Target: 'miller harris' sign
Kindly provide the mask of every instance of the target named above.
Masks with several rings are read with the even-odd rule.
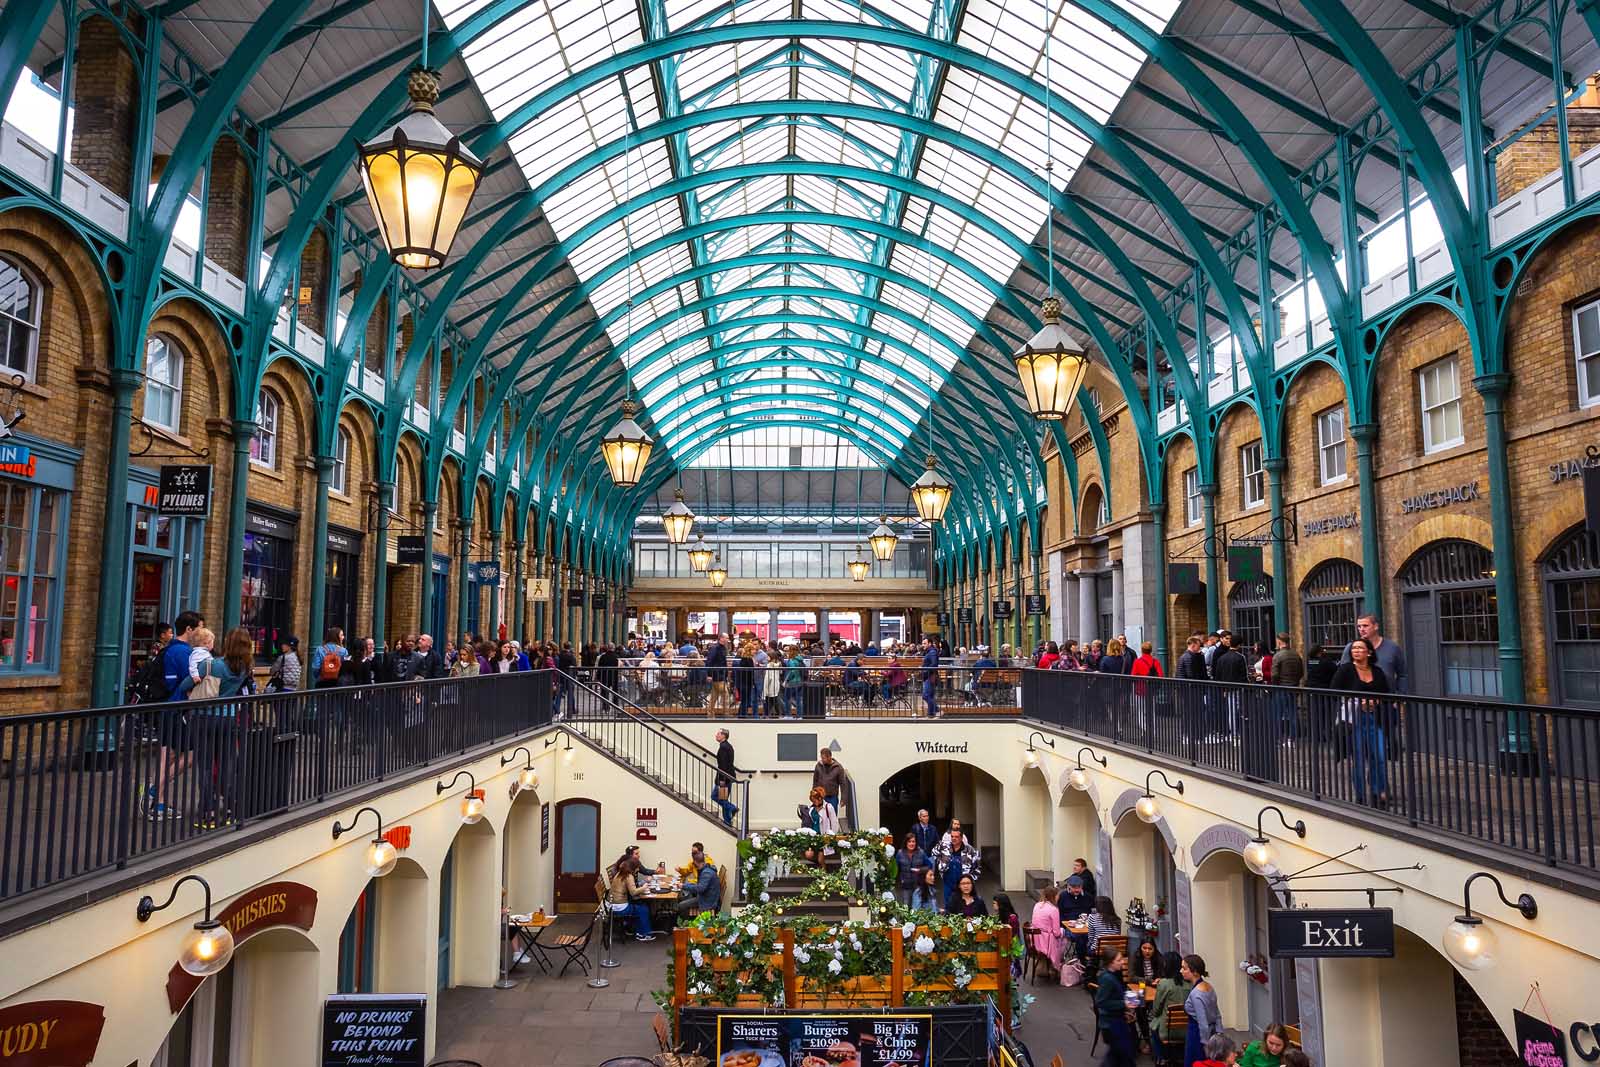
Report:
[[[1269,911],[1269,957],[1274,958],[1326,958],[1365,957],[1389,958],[1395,955],[1393,910],[1385,908],[1367,909],[1274,909]]]

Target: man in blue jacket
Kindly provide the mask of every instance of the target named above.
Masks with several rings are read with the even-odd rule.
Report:
[[[732,710],[729,700],[727,680],[728,652],[726,635],[719,635],[707,652],[705,659],[706,676],[711,685],[711,692],[707,710],[709,715],[713,717],[720,711]]]
[[[720,898],[721,888],[717,869],[707,858],[701,848],[693,851],[693,860],[696,874],[693,883],[686,882],[678,904],[678,913],[690,917],[705,912],[716,912],[720,910]]]
[[[939,650],[930,636],[923,636],[923,654],[921,666],[922,697],[927,709],[928,717],[933,718],[938,717],[939,713],[936,697],[936,691],[939,667]]]

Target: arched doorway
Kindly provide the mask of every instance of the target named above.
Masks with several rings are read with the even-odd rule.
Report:
[[[1112,835],[1111,880],[1101,880],[1099,893],[1111,898],[1120,916],[1124,914],[1129,902],[1137,896],[1144,904],[1147,912],[1157,923],[1156,944],[1162,952],[1178,950],[1175,923],[1178,891],[1178,875],[1172,850],[1159,824],[1145,824],[1129,809],[1117,822]],[[1125,928],[1131,949],[1144,939],[1146,935]]]
[[[439,882],[439,915],[437,989],[442,990],[454,986],[491,986],[498,975],[500,884],[498,876],[499,843],[491,823],[485,820],[460,827],[443,864]]]
[[[1487,547],[1466,541],[1453,539],[1433,542],[1419,550],[1400,572],[1405,639],[1410,675],[1410,691],[1421,696],[1497,697],[1500,693],[1497,602],[1492,554]]]
[[[934,759],[907,766],[886,779],[878,790],[879,824],[900,836],[916,820],[918,809],[926,808],[934,825],[944,832],[952,819],[959,820],[964,836],[979,849],[985,885],[998,889],[1002,863],[1001,842],[1007,831],[1001,782],[991,774],[971,764],[954,760]]]
[[[529,913],[544,908],[554,912],[554,902],[540,847],[540,818],[543,805],[536,790],[522,790],[513,801],[506,821],[504,855],[506,905],[513,913]]]
[[[1600,709],[1600,541],[1579,526],[1561,537],[1546,555],[1541,565],[1547,626],[1550,642],[1549,685],[1554,704]]]
[[[1054,810],[1055,828],[1053,839],[1052,862],[1056,880],[1061,881],[1072,871],[1074,861],[1081,858],[1095,874],[1098,883],[1103,873],[1100,858],[1100,823],[1094,800],[1090,793],[1066,787],[1062,791],[1060,799]]]
[[[320,1010],[318,953],[315,944],[299,930],[276,928],[263,931],[239,945],[231,962],[220,972],[204,981],[178,1014],[165,1041],[150,1062],[153,1067],[269,1067],[281,1063],[314,1061],[317,1029],[305,1027],[305,1019],[315,1018]]]
[[[1234,646],[1244,651],[1251,649],[1260,641],[1270,648],[1274,647],[1275,621],[1274,590],[1272,576],[1264,576],[1254,581],[1236,583],[1229,594],[1229,627],[1234,635]]]
[[[1363,572],[1360,565],[1345,559],[1330,559],[1318,565],[1301,584],[1300,593],[1303,606],[1305,643],[1307,647],[1318,646],[1331,650],[1341,648],[1354,639],[1356,619],[1363,611]]]
[[[1233,1027],[1258,1035],[1271,1021],[1299,1026],[1300,1018],[1294,961],[1268,958],[1268,910],[1279,903],[1264,878],[1249,870],[1238,853],[1219,849],[1203,859],[1194,874],[1191,890],[1193,914],[1206,917],[1194,927],[1194,950],[1206,960],[1223,1018]],[[1238,965],[1247,960],[1267,968],[1268,981],[1264,985],[1247,977]]]

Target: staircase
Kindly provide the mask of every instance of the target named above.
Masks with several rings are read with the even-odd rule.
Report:
[[[713,823],[718,829],[744,837],[747,832],[748,781],[735,779],[730,798],[739,808],[732,827],[725,826],[720,808],[711,799],[717,776],[716,755],[633,702],[612,691],[600,689],[572,676],[563,676],[576,698],[576,707],[567,711],[559,723],[584,739],[609,758],[676,799],[682,806]]]
[[[796,896],[810,884],[812,879],[810,873],[792,873],[775,879],[767,885],[767,891],[773,903],[783,906],[786,914],[812,917],[825,922],[843,922],[849,918],[848,909],[853,900],[843,897],[834,897],[791,904],[785,903],[786,899]]]

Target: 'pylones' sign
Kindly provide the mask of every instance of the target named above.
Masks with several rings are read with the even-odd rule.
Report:
[[[1277,909],[1269,911],[1269,955],[1273,958],[1302,958],[1393,957],[1395,953],[1393,909],[1375,908],[1371,909]]]

